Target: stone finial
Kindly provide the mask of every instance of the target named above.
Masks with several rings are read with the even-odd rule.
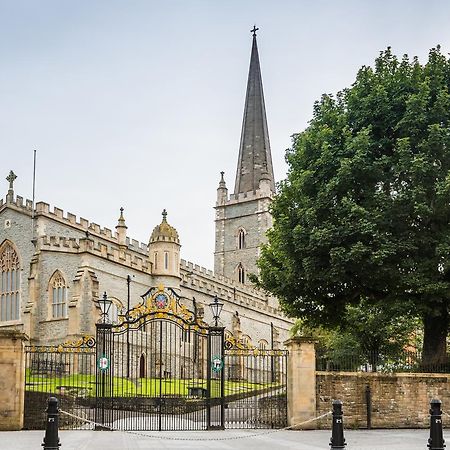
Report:
[[[221,178],[219,182],[219,185],[217,189],[217,202],[218,204],[222,204],[226,202],[228,198],[228,191],[224,177],[224,172],[222,171],[219,173],[221,174]]]
[[[13,184],[14,182],[17,178],[16,174],[11,170],[9,174],[6,178],[6,179],[9,183],[9,189],[12,190],[13,190]]]
[[[124,209],[122,206],[120,209],[120,216],[118,220],[118,224],[116,225],[117,235],[118,242],[121,247],[126,245],[126,232],[127,228],[123,214]]]
[[[163,209],[162,214],[163,218],[163,222],[167,222],[167,213],[166,209]]]
[[[125,222],[125,220],[123,214],[124,209],[122,206],[120,209],[120,216],[118,220],[118,225],[115,227],[123,227],[127,228]]]

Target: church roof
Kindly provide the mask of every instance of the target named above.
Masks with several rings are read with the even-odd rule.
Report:
[[[164,208],[162,215],[163,215],[163,219],[160,225],[156,226],[151,234],[150,243],[158,241],[170,241],[175,242],[179,244],[179,236],[177,230],[168,223],[166,218],[168,214]]]
[[[256,34],[257,29],[255,26],[252,31],[253,33],[253,39],[243,120],[238,163],[236,177],[234,193],[237,194],[258,190],[260,179],[269,179],[272,192],[275,192],[275,186],[268,130],[259,58],[257,45]]]

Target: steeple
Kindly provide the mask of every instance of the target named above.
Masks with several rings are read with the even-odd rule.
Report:
[[[253,39],[243,119],[239,154],[234,193],[235,195],[251,191],[255,191],[259,189],[261,179],[269,179],[271,192],[275,192],[275,186],[268,130],[264,99],[262,80],[259,59],[256,36],[256,31],[259,29],[255,26],[251,31],[253,34]]]

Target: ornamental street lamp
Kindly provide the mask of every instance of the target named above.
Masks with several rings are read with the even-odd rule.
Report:
[[[214,300],[213,302],[209,304],[209,306],[211,310],[213,318],[215,322],[215,327],[218,327],[218,323],[222,309],[224,305],[223,303],[219,302],[217,295],[215,295]]]
[[[100,320],[102,324],[105,324],[109,322],[108,316],[110,308],[112,304],[112,300],[110,300],[107,296],[106,292],[104,292],[102,299],[101,298],[98,302],[101,310],[101,320]]]

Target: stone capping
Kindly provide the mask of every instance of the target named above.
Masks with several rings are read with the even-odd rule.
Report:
[[[359,372],[337,371],[316,371],[316,375],[331,377],[339,377],[343,376],[350,377],[369,378],[367,377],[376,378],[381,378],[383,377],[391,379],[396,378],[414,378],[439,379],[441,378],[450,380],[450,374],[446,373],[430,373],[408,372]]]
[[[15,329],[0,328],[0,339],[7,338],[14,340],[20,339],[20,340],[24,341],[28,341],[30,340],[28,335],[22,332]]]
[[[318,342],[317,340],[311,337],[305,336],[293,336],[285,341],[283,344],[286,346],[288,346],[295,343],[296,344],[306,343],[317,344]]]

